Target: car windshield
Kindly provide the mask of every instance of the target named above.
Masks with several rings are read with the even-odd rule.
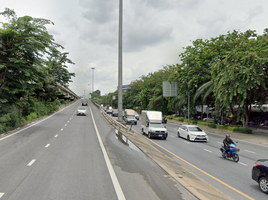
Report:
[[[162,124],[161,123],[157,123],[155,124],[150,124],[150,127],[155,128],[164,128]]]
[[[199,131],[203,131],[198,127],[188,127],[189,131],[195,131],[193,132]]]
[[[135,117],[133,116],[129,116],[126,118],[131,119],[135,119]]]
[[[83,107],[79,107],[78,110],[85,110],[87,109]]]

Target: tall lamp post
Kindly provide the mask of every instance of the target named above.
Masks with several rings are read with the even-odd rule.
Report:
[[[88,84],[89,88],[89,94],[88,92],[89,96],[89,100],[91,98],[90,89],[90,84]]]
[[[92,94],[94,91],[94,72],[95,68],[93,67],[91,68],[92,72]]]
[[[123,121],[122,116],[123,109],[122,102],[122,45],[122,34],[123,14],[123,0],[119,0],[119,35],[118,52],[118,121],[121,122]]]

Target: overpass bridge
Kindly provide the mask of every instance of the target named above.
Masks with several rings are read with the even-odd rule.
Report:
[[[59,94],[57,95],[61,98],[73,100],[81,98],[77,95],[71,90],[70,89],[63,86],[61,84],[57,83],[58,88],[59,90]]]

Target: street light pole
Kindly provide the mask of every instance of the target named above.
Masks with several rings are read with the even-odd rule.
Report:
[[[122,31],[123,33],[122,29],[123,17],[122,18],[123,13],[122,9],[123,5],[123,0],[119,0],[119,36],[118,53],[118,121],[120,122],[124,121],[122,119],[123,110],[122,101]]]
[[[89,88],[89,100],[91,98],[90,89],[90,84],[88,84]]]
[[[91,68],[92,72],[92,94],[94,91],[94,72],[95,68],[93,67]]]

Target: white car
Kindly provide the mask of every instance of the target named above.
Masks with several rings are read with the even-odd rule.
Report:
[[[77,115],[85,115],[86,116],[87,115],[87,111],[86,107],[78,107],[77,111]]]
[[[201,129],[198,126],[194,125],[181,125],[178,130],[177,132],[178,136],[186,139],[190,141],[208,141],[209,139],[206,133]]]

